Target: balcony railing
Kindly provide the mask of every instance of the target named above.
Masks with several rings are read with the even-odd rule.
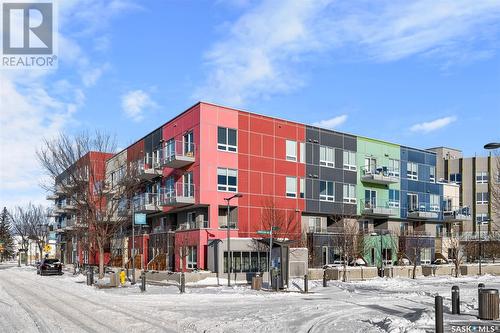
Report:
[[[143,160],[138,160],[136,163],[138,177],[143,180],[150,181],[162,175],[162,170],[154,167],[152,163],[146,163],[145,164]]]
[[[438,219],[439,217],[440,209],[439,205],[432,205],[427,203],[423,204],[422,203],[417,206],[408,206],[408,210],[407,217],[411,219]]]
[[[376,216],[394,216],[398,214],[399,207],[395,207],[395,202],[377,202],[365,201],[361,201],[361,210],[363,215]]]
[[[472,219],[470,209],[469,207],[447,207],[445,206],[443,210],[443,219],[446,221],[457,221],[470,220]]]
[[[209,221],[189,221],[191,222],[187,222],[180,224],[177,230],[182,230],[201,229],[205,229],[209,228]]]
[[[133,198],[134,212],[139,213],[152,213],[161,211],[161,207],[158,204],[158,199],[159,197],[157,193],[141,193]]]
[[[160,205],[165,206],[172,206],[176,207],[181,206],[190,205],[195,203],[195,188],[194,184],[177,183],[172,187],[162,188],[160,198]]]
[[[399,183],[400,179],[400,173],[399,169],[396,169],[385,166],[366,166],[361,168],[361,181],[366,182],[385,185],[395,183]]]
[[[189,165],[195,162],[195,144],[181,141],[168,141],[165,146],[161,155],[162,165],[166,167],[173,168],[181,168]]]

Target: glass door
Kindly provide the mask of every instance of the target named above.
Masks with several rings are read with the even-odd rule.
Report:
[[[365,208],[374,208],[376,207],[377,197],[376,199],[377,194],[375,190],[365,190]]]
[[[184,155],[187,155],[192,156],[192,155],[194,151],[194,138],[193,133],[192,131],[184,135],[183,139],[184,143]]]
[[[192,172],[188,172],[183,175],[183,186],[184,184],[183,195],[186,197],[190,197],[194,196],[193,174]]]

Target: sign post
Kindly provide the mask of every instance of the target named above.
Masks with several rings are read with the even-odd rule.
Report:
[[[272,266],[271,268],[272,253],[273,231],[275,231],[279,230],[279,227],[272,226],[270,230],[261,230],[257,231],[257,234],[265,235],[269,235],[269,244],[268,273],[268,288],[271,288],[271,272]]]

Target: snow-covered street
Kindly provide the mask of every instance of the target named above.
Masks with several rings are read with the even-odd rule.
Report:
[[[62,276],[37,276],[34,268],[2,264],[0,268],[0,331],[5,332],[212,332],[404,332],[434,331],[434,295],[444,295],[445,323],[471,321],[476,322],[477,283],[482,282],[488,287],[500,288],[500,279],[491,276],[454,278],[421,278],[417,280],[399,279],[376,279],[369,281],[351,283],[329,282],[328,288],[323,288],[320,281],[310,281],[310,294],[295,292],[272,293],[251,291],[248,286],[188,288],[186,294],[180,295],[176,286],[148,286],[146,293],[141,293],[138,286],[113,289],[98,289],[86,286],[84,275],[75,277],[68,273]],[[460,287],[462,316],[453,316],[449,314],[451,288],[454,284]],[[302,280],[297,280],[292,288],[298,290],[302,287]]]

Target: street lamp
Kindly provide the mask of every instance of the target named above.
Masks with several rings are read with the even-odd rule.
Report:
[[[228,286],[231,286],[230,279],[231,269],[230,242],[230,201],[234,198],[239,198],[243,196],[242,194],[238,193],[236,193],[230,197],[226,198],[223,199],[227,201],[227,222],[226,226],[227,232],[227,266],[228,282]]]
[[[500,143],[499,143],[491,142],[493,143],[488,143],[484,145],[484,149],[490,150],[495,149],[496,149],[500,148]]]

